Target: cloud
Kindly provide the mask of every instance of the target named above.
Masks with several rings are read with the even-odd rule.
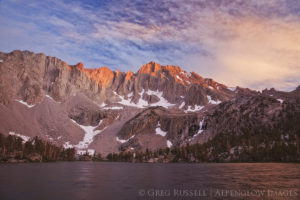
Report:
[[[296,0],[167,0],[160,1],[152,0],[145,1],[133,0],[119,1],[115,0],[105,1],[60,1],[52,0],[38,1],[34,0],[22,1],[16,1],[1,0],[0,5],[0,21],[1,31],[0,51],[10,51],[16,49],[26,49],[58,57],[72,64],[81,61],[88,67],[97,67],[104,65],[116,69],[136,71],[141,65],[153,60],[165,65],[169,64],[178,65],[188,71],[195,71],[205,77],[210,77],[229,85],[237,85],[259,89],[266,87],[275,87],[279,89],[290,90],[300,83],[299,58],[300,2]]]
[[[223,67],[222,73],[219,75],[226,79],[229,84],[239,85],[243,85],[260,89],[268,87],[273,87],[287,90],[292,89],[289,80],[300,75],[300,24],[293,22],[284,22],[277,20],[271,20],[251,19],[244,19],[237,25],[230,28],[237,36],[229,40],[221,41],[216,50],[216,55],[217,63]],[[300,84],[300,81],[297,81],[293,84]]]

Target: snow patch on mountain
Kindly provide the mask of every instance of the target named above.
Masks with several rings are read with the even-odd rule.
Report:
[[[35,104],[31,105],[26,102],[25,102],[21,100],[14,100],[28,107],[29,108],[31,108],[35,106]]]
[[[107,110],[120,110],[125,108],[121,106],[114,106],[112,107],[105,107],[102,109]]]
[[[277,102],[278,100],[281,104],[285,101],[282,99],[277,99]]]
[[[80,155],[86,155],[84,154],[90,155],[94,155],[95,154],[95,150],[93,149],[87,149],[85,150],[77,150],[77,154]]]
[[[122,100],[117,103],[127,106],[135,107],[140,108],[148,107],[147,106],[148,104],[149,103],[141,98],[139,100],[137,103],[131,102],[132,98],[125,99],[124,97],[119,95],[115,92],[113,93],[119,97]],[[144,93],[144,91],[143,89],[141,93],[139,93],[140,95],[142,97],[142,93]]]
[[[132,92],[128,94],[127,97],[130,98],[133,96],[133,92]]]
[[[226,88],[232,91],[235,91],[236,89],[236,87],[228,87]]]
[[[144,89],[139,93],[140,97],[142,97],[144,93],[148,94],[149,95],[153,95],[157,96],[160,100],[158,102],[150,104],[145,100],[141,98],[140,98],[138,102],[137,103],[131,102],[133,96],[129,95],[131,98],[126,99],[122,96],[118,95],[115,91],[114,93],[122,100],[117,103],[127,106],[128,106],[140,108],[144,108],[150,106],[161,106],[166,108],[176,105],[167,101],[163,96],[163,92],[159,91],[155,91],[149,90],[145,92],[145,90]]]
[[[24,143],[30,140],[30,137],[23,135],[13,132],[9,132],[9,135],[13,135],[19,137],[23,140],[22,142]]]
[[[216,100],[216,101],[212,99],[210,95],[207,95],[207,98],[210,104],[219,104],[222,102],[218,100]]]
[[[188,141],[191,141],[204,131],[203,129],[203,125],[205,118],[204,118],[200,121],[199,125],[200,127],[197,133],[195,135],[194,134],[192,138],[188,139]]]
[[[162,130],[161,131],[160,124],[158,121],[157,128],[155,130],[157,135],[160,135],[164,137],[167,135],[167,132],[166,132]]]
[[[203,118],[200,122],[199,127],[200,125],[200,127],[198,131],[193,137],[195,137],[202,133],[203,131],[202,126],[203,128],[203,124],[205,119]]]
[[[96,126],[86,126],[78,124],[77,122],[71,119],[71,121],[77,125],[82,129],[84,130],[85,134],[83,140],[81,141],[76,145],[73,145],[77,148],[80,149],[84,149],[88,148],[88,147],[93,141],[94,136],[95,136],[103,131],[105,128],[101,130],[95,130],[102,122],[102,120],[100,120],[99,124]]]
[[[185,113],[190,112],[196,112],[201,110],[205,107],[204,106],[196,105],[195,105],[193,110],[192,107],[193,106],[188,106],[188,109],[184,111]]]
[[[181,74],[183,74],[188,78],[190,78],[191,77],[191,73],[190,72],[182,71]]]
[[[123,139],[119,139],[119,137],[116,137],[116,141],[120,142],[121,143],[125,143],[129,141],[131,139],[135,137],[135,135],[131,136],[129,139],[125,140]]]
[[[101,107],[106,107],[104,106],[108,105],[103,102],[100,106]]]
[[[66,141],[68,142],[65,142],[63,146],[65,149],[71,148],[75,147],[71,144],[70,145],[70,141]]]
[[[55,140],[50,136],[51,135],[46,134],[44,135],[51,141]]]
[[[149,90],[145,93],[149,95],[154,95],[158,97],[160,99],[159,101],[155,103],[149,104],[151,106],[161,106],[166,108],[176,105],[169,102],[168,101],[168,100],[163,97],[163,92],[159,91],[155,91]]]
[[[57,103],[62,103],[57,101],[56,101],[49,95],[45,95],[45,97],[46,97],[53,101]]]
[[[176,78],[181,81],[183,82],[182,78],[180,76],[176,75]]]
[[[182,102],[180,106],[179,105],[179,109],[181,109],[185,106],[185,102]]]
[[[47,95],[44,96],[46,97],[54,101],[54,100],[51,96]]]
[[[167,140],[167,147],[170,148],[171,148],[173,144],[172,143],[170,140]]]

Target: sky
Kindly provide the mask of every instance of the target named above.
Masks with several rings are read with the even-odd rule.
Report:
[[[210,78],[230,86],[240,86],[259,90],[273,87],[279,90],[290,91],[300,85],[300,0],[117,0],[65,0],[0,0],[0,51],[9,52],[17,49],[31,51],[57,57],[65,61],[69,64],[84,63],[86,68],[94,68],[106,66],[114,70],[129,71],[136,72],[142,65],[152,61],[165,65],[179,65],[183,70],[196,72],[203,77]]]

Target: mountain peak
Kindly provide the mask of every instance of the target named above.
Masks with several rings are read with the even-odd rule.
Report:
[[[162,67],[161,65],[153,61],[149,62],[149,63],[142,66],[138,71],[138,73],[146,74],[150,74],[154,76],[155,76],[155,75],[157,71],[161,71]]]
[[[154,61],[151,61],[147,64],[152,64],[153,65],[157,64],[160,65],[160,64]]]
[[[75,65],[76,69],[80,70],[84,70],[84,64],[81,62],[80,62]]]
[[[114,72],[112,70],[105,66],[102,66],[102,67],[95,69],[85,69],[84,71],[87,76],[98,83],[101,83],[102,87],[105,87],[109,85],[112,81],[114,77]]]

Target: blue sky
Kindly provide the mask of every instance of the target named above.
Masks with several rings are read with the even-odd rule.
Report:
[[[119,69],[123,71],[136,71],[144,64],[153,60],[161,64],[178,65],[186,71],[194,71],[205,77],[209,77],[231,86],[238,85],[255,89],[269,88],[273,87],[283,90],[291,90],[300,84],[300,1],[296,0],[149,0],[125,0],[121,1],[111,0],[88,1],[26,0],[0,0],[0,51],[9,52],[16,49],[27,50],[43,53],[60,58],[70,64],[83,62],[87,68],[96,68],[104,65],[114,70]]]

